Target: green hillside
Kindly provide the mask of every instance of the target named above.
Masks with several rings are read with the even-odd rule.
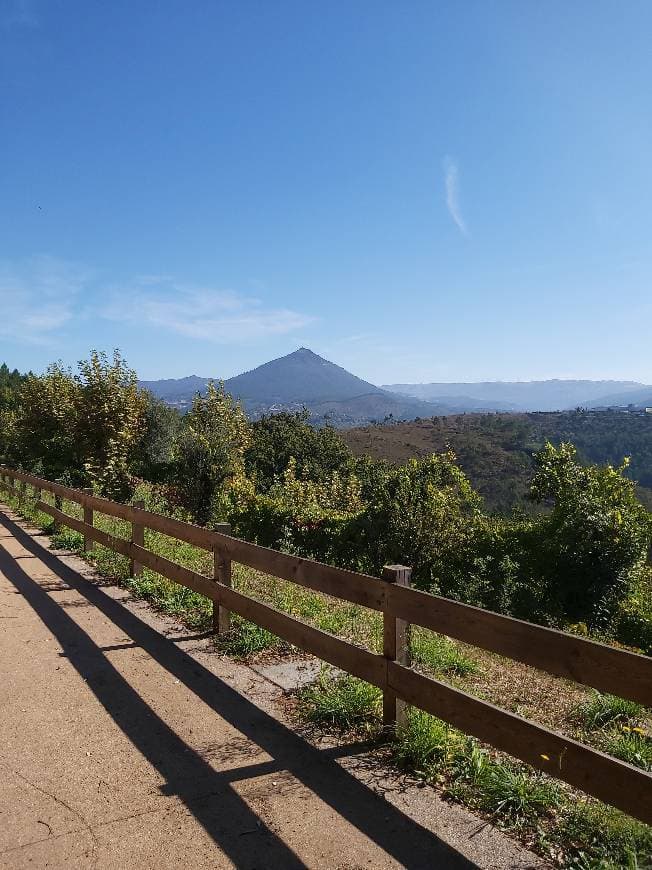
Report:
[[[548,440],[556,444],[565,441],[574,442],[584,462],[620,464],[625,456],[632,457],[628,475],[639,483],[639,498],[652,509],[652,415],[608,411],[600,412],[575,411],[571,412],[478,415],[468,414],[417,420],[412,422],[359,428],[342,432],[342,436],[354,453],[397,462],[450,448],[456,453],[460,465],[470,478],[473,485],[483,496],[490,509],[506,512],[517,506],[532,509],[527,497],[534,468],[533,454]]]

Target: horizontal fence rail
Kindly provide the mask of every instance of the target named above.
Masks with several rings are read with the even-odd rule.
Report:
[[[84,536],[86,550],[96,543],[127,557],[134,568],[147,568],[212,600],[215,608],[235,612],[307,652],[380,688],[396,713],[404,702],[433,714],[469,734],[652,825],[652,774],[410,669],[395,643],[387,645],[388,630],[405,635],[405,625],[415,624],[588,686],[652,707],[652,658],[415,590],[395,579],[406,569],[391,568],[383,579],[357,573],[252,544],[218,530],[207,529],[133,506],[121,504],[0,465],[0,487],[21,499],[28,484],[39,493],[37,509],[51,516],[57,524],[73,528]],[[384,655],[378,655],[309,625],[230,587],[230,565],[232,561],[331,596],[384,613],[386,641]],[[143,546],[142,530],[146,528],[200,547],[215,554],[215,575],[212,579],[157,554]],[[93,511],[132,523],[131,541],[119,538],[93,526]],[[62,508],[63,498],[83,506],[84,521],[68,515]],[[55,506],[43,501],[42,492],[54,494]]]

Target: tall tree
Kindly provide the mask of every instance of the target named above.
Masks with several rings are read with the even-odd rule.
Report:
[[[243,410],[224,389],[224,384],[209,382],[206,395],[196,395],[191,409],[184,418],[183,425],[174,447],[176,481],[188,508],[197,522],[205,525],[212,519],[225,519],[230,510],[231,499],[237,487],[245,483],[245,466],[244,455],[250,443],[250,427]]]

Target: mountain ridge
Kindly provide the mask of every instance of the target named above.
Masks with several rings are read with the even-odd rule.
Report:
[[[645,385],[631,381],[562,380],[501,382],[493,381],[470,383],[397,384],[380,387],[358,377],[307,348],[302,347],[291,353],[269,361],[224,381],[225,389],[242,403],[249,416],[308,408],[313,422],[319,424],[327,421],[342,428],[391,419],[402,420],[465,413],[507,412],[559,410],[581,406],[601,405],[606,394],[632,396],[648,389]],[[210,378],[191,375],[184,378],[140,381],[140,385],[168,403],[184,411],[191,405],[194,395],[205,390]]]

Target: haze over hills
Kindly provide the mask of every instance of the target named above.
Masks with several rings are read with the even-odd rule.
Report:
[[[242,402],[249,416],[256,417],[264,413],[308,408],[312,421],[318,424],[328,420],[341,428],[389,419],[404,420],[470,412],[560,410],[582,406],[606,404],[605,397],[619,395],[637,397],[649,389],[636,382],[608,381],[567,381],[455,383],[377,386],[357,377],[305,347],[224,381],[226,390]],[[143,386],[168,403],[184,410],[189,407],[195,394],[204,391],[210,378],[193,375],[185,378],[139,382]]]
[[[645,386],[641,389],[630,390],[601,397],[597,400],[587,403],[587,407],[591,408],[600,407],[622,407],[632,405],[638,408],[652,407],[652,386]]]
[[[610,405],[617,406],[644,403],[644,397],[652,398],[652,388],[635,381],[589,380],[567,380],[554,379],[542,381],[518,382],[501,382],[402,384],[385,385],[383,389],[391,392],[414,397],[427,402],[445,402],[455,395],[457,403],[463,400],[469,403],[481,400],[497,403],[516,411],[551,411],[572,409],[578,406],[593,407]]]

